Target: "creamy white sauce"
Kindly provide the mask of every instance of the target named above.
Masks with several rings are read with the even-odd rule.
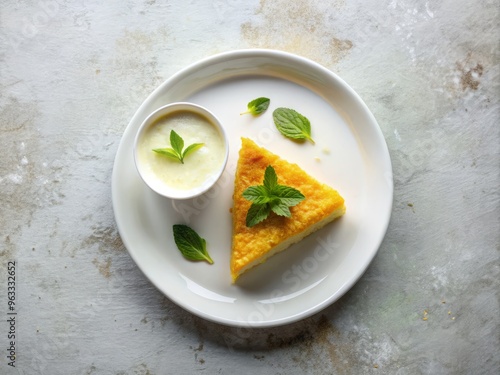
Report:
[[[209,119],[189,111],[182,110],[169,114],[153,123],[143,134],[137,145],[137,154],[138,160],[142,167],[142,172],[152,178],[158,180],[172,188],[183,190],[187,190],[201,186],[221,168],[225,157],[225,147],[222,136]],[[194,143],[204,143],[203,147],[195,151],[184,158],[184,164],[154,152],[153,149],[160,148],[171,148],[170,141],[170,133],[172,129],[184,139],[184,149]]]

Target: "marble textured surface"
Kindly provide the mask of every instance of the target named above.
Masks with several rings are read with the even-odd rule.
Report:
[[[382,1],[304,0],[217,0],[213,2],[169,0],[85,1],[44,0],[16,2],[1,0],[0,17],[0,293],[0,374],[17,374],[496,374],[500,373],[499,152],[499,10],[497,1],[438,0],[434,2],[401,0]],[[250,330],[225,327],[199,319],[173,304],[152,286],[131,259],[121,241],[114,222],[110,186],[114,157],[123,131],[136,109],[152,90],[179,69],[202,58],[227,50],[258,47],[285,50],[313,59],[340,75],[360,94],[375,115],[386,138],[393,162],[395,191],[392,219],[379,253],[360,281],[341,300],[311,318],[283,327]],[[8,366],[7,262],[16,261],[16,368]]]

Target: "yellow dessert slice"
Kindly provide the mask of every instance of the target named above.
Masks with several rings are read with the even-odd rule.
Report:
[[[233,284],[241,274],[253,267],[265,261],[273,255],[287,248],[345,213],[344,200],[337,191],[311,177],[298,166],[287,161],[259,146],[249,139],[242,137],[242,146],[239,153],[239,158],[236,172],[234,189],[232,253],[230,262]],[[273,212],[269,214],[268,218],[252,227],[246,227],[246,218],[251,202],[243,198],[242,194],[249,186],[262,185],[265,168],[270,165],[274,168],[278,177],[278,183],[297,189],[305,196],[304,200],[294,207],[290,207],[291,218],[277,215]]]

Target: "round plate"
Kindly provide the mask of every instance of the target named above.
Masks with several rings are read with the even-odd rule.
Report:
[[[375,255],[385,234],[390,217],[393,194],[392,168],[386,143],[375,119],[358,95],[342,80],[330,71],[313,61],[285,52],[269,50],[242,50],[220,54],[200,61],[175,74],[154,91],[138,109],[126,129],[117,152],[112,179],[113,204],[118,230],[133,260],[155,286],[174,302],[198,316],[227,325],[261,327],[279,325],[299,320],[321,310],[341,297],[361,276]],[[290,162],[296,163],[315,178],[335,188],[345,199],[347,210],[344,216],[243,275],[236,284],[232,284],[229,269],[232,223],[231,212],[234,177],[242,137],[247,137]],[[218,184],[204,195],[191,200],[175,201],[161,197],[149,189],[139,177],[133,162],[133,141],[140,124],[152,112],[169,102],[188,101],[204,106],[218,116],[226,130],[230,146],[228,164]],[[272,111],[279,107],[293,108],[310,120],[314,144],[293,142],[277,132],[272,119]],[[189,225],[205,239],[214,264],[191,262],[183,258],[173,241],[172,226],[180,223]],[[249,101],[262,96],[272,99],[269,109],[259,116],[241,115]]]

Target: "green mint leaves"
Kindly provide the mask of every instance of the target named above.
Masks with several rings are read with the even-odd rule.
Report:
[[[291,217],[289,208],[296,205],[305,199],[304,195],[296,189],[283,185],[278,184],[276,172],[273,167],[269,165],[265,171],[263,185],[257,185],[248,187],[242,194],[245,199],[249,200],[252,204],[246,216],[246,223],[247,227],[251,227],[266,219],[271,211],[280,216]]]
[[[260,97],[251,101],[247,104],[247,111],[241,113],[240,115],[247,114],[251,114],[255,116],[260,114],[267,110],[267,107],[268,109],[270,102],[270,98]]]
[[[311,127],[309,119],[304,116],[293,109],[280,107],[273,111],[273,119],[276,126],[280,133],[286,137],[297,140],[309,140],[313,145],[315,142],[311,136]],[[247,114],[251,114],[257,116],[266,111],[270,104],[270,99],[265,97],[260,97],[249,102],[247,105],[248,110],[244,112],[240,113],[240,115]]]
[[[157,153],[165,156],[177,161],[179,161],[184,165],[184,158],[204,145],[203,143],[196,143],[192,144],[183,150],[184,146],[184,141],[181,136],[177,134],[174,130],[171,130],[170,135],[170,144],[172,148],[153,149],[153,151]]]
[[[206,261],[210,264],[213,264],[213,261],[207,251],[206,247],[206,243],[205,239],[201,238],[194,230],[189,227],[185,225],[179,224],[173,225],[173,230],[174,240],[178,248],[184,257],[189,260],[196,261]]]
[[[314,144],[315,143],[311,136],[311,128],[309,120],[304,116],[292,109],[284,108],[276,108],[273,113],[273,119],[276,126],[279,131],[285,136],[289,138],[300,140],[306,139],[310,141]]]

